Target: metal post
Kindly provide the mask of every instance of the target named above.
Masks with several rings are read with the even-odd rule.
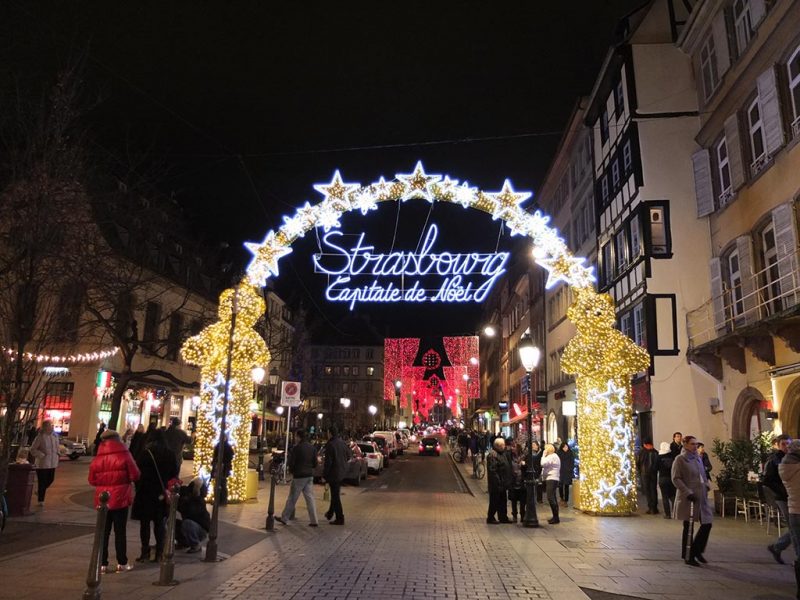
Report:
[[[536,505],[535,493],[536,495],[533,464],[532,441],[532,404],[531,399],[533,383],[532,376],[532,371],[529,371],[529,388],[527,396],[527,426],[528,430],[527,443],[526,476],[525,480],[526,494],[526,505],[525,516],[522,523],[524,527],[535,528],[539,526]]]
[[[275,518],[274,517],[274,507],[275,485],[276,485],[275,478],[274,468],[270,468],[270,492],[268,506],[268,511],[266,521],[266,531],[274,531]]]
[[[258,466],[258,481],[265,481],[264,464],[264,460],[266,441],[266,406],[267,402],[266,398],[262,398],[261,415],[261,430]]]
[[[179,583],[174,577],[174,555],[176,515],[179,498],[180,486],[175,482],[169,492],[169,512],[165,536],[166,538],[161,561],[159,579],[153,585],[164,586],[173,586]]]
[[[103,544],[108,507],[107,505],[110,498],[109,492],[105,491],[100,494],[100,505],[97,509],[95,532],[89,568],[86,582],[87,586],[83,594],[83,600],[100,600],[102,595],[101,590],[100,567],[100,559],[101,545]]]
[[[288,454],[290,438],[291,411],[292,407],[288,405],[287,410],[287,414],[286,437],[284,459],[282,467],[282,481],[286,482],[286,477],[288,461]]]
[[[229,397],[233,347],[236,322],[238,311],[238,303],[239,283],[234,287],[234,293],[232,301],[232,313],[229,337],[223,405],[217,455],[217,466],[215,474],[214,496],[211,520],[205,558],[205,562],[216,562],[218,549],[217,542],[220,497],[222,489],[221,480],[223,476],[223,467],[226,438],[226,425]]]

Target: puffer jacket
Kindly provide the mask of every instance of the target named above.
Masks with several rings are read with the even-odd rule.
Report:
[[[47,434],[40,432],[36,437],[30,449],[30,454],[35,457],[35,469],[53,469],[59,467],[59,439],[57,435],[53,433]]]
[[[120,441],[107,439],[99,446],[97,455],[90,464],[88,480],[90,484],[95,487],[95,508],[100,506],[99,496],[104,491],[108,491],[110,495],[108,506],[109,510],[116,510],[129,507],[133,501],[132,484],[140,478],[140,471],[126,446]]]
[[[558,454],[553,453],[542,457],[541,461],[542,471],[542,479],[545,481],[559,481],[561,464]]]
[[[788,494],[788,512],[791,514],[800,514],[800,455],[793,452],[788,452],[784,457],[778,466],[778,472]]]

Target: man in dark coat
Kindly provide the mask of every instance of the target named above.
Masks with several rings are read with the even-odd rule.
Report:
[[[191,442],[191,437],[184,431],[180,427],[180,420],[176,417],[170,418],[170,424],[165,433],[166,444],[175,456],[179,471],[183,458],[183,447]]]
[[[223,450],[222,473],[220,480],[220,505],[227,505],[227,480],[232,468],[232,462],[234,457],[234,453],[233,449],[228,441],[226,433],[223,439],[224,443]],[[217,465],[219,454],[219,441],[214,448],[212,463],[212,478],[216,477],[217,469]]]
[[[325,459],[323,473],[323,477],[330,487],[330,505],[325,517],[334,525],[344,525],[344,517],[340,494],[342,481],[345,477],[348,463],[352,456],[352,452],[346,443],[340,438],[336,427],[331,427],[329,440],[325,446]],[[335,516],[335,520],[329,520]]]
[[[675,457],[672,453],[669,442],[661,442],[659,451],[658,462],[658,483],[661,494],[664,513],[664,518],[671,519],[672,512],[674,505],[676,493],[676,489],[671,478],[672,467]]]
[[[637,469],[641,478],[643,491],[647,499],[648,509],[646,514],[658,514],[658,498],[657,494],[658,476],[658,451],[653,447],[652,440],[646,439],[636,458],[636,463]]]
[[[493,448],[490,452],[487,461],[488,484],[489,490],[489,505],[486,524],[511,523],[507,511],[507,491],[511,488],[512,478],[511,464],[505,454],[506,443],[502,437],[497,437],[493,444]]]
[[[763,484],[774,497],[774,503],[785,522],[789,524],[788,505],[788,496],[786,488],[780,476],[778,467],[785,456],[791,440],[787,434],[781,434],[772,439],[773,452],[765,465]],[[791,543],[791,535],[789,530],[779,537],[775,542],[767,547],[777,563],[784,564],[781,554]]]
[[[670,449],[674,458],[680,455],[683,449],[682,438],[683,437],[681,432],[675,432],[673,435],[673,440],[670,445]]]
[[[313,472],[317,464],[317,449],[306,440],[306,431],[299,430],[295,433],[296,445],[291,449],[287,465],[293,476],[289,493],[282,514],[275,519],[286,526],[294,512],[296,503],[301,493],[304,497],[310,520],[309,526],[317,527],[317,515],[313,487]]]

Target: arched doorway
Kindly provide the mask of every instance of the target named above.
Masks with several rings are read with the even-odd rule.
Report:
[[[558,421],[557,416],[554,410],[552,410],[548,413],[547,424],[547,437],[546,439],[548,443],[555,443],[559,438],[558,425]]]
[[[732,439],[749,440],[762,432],[766,426],[771,429],[771,425],[767,425],[764,403],[765,399],[763,395],[758,389],[751,387],[745,387],[738,396],[734,408],[732,427]]]
[[[782,433],[788,434],[794,439],[800,437],[800,377],[796,377],[788,387],[783,396],[780,407],[780,417],[782,428]]]

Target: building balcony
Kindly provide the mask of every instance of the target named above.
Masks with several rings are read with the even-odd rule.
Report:
[[[795,268],[789,269],[776,263],[733,286],[724,286],[721,293],[687,314],[687,328],[689,343],[688,358],[716,378],[722,379],[722,361],[742,373],[746,372],[745,350],[771,367],[775,366],[774,336],[781,338],[791,350],[800,353],[800,275]],[[795,257],[791,255],[782,259],[795,266]]]

